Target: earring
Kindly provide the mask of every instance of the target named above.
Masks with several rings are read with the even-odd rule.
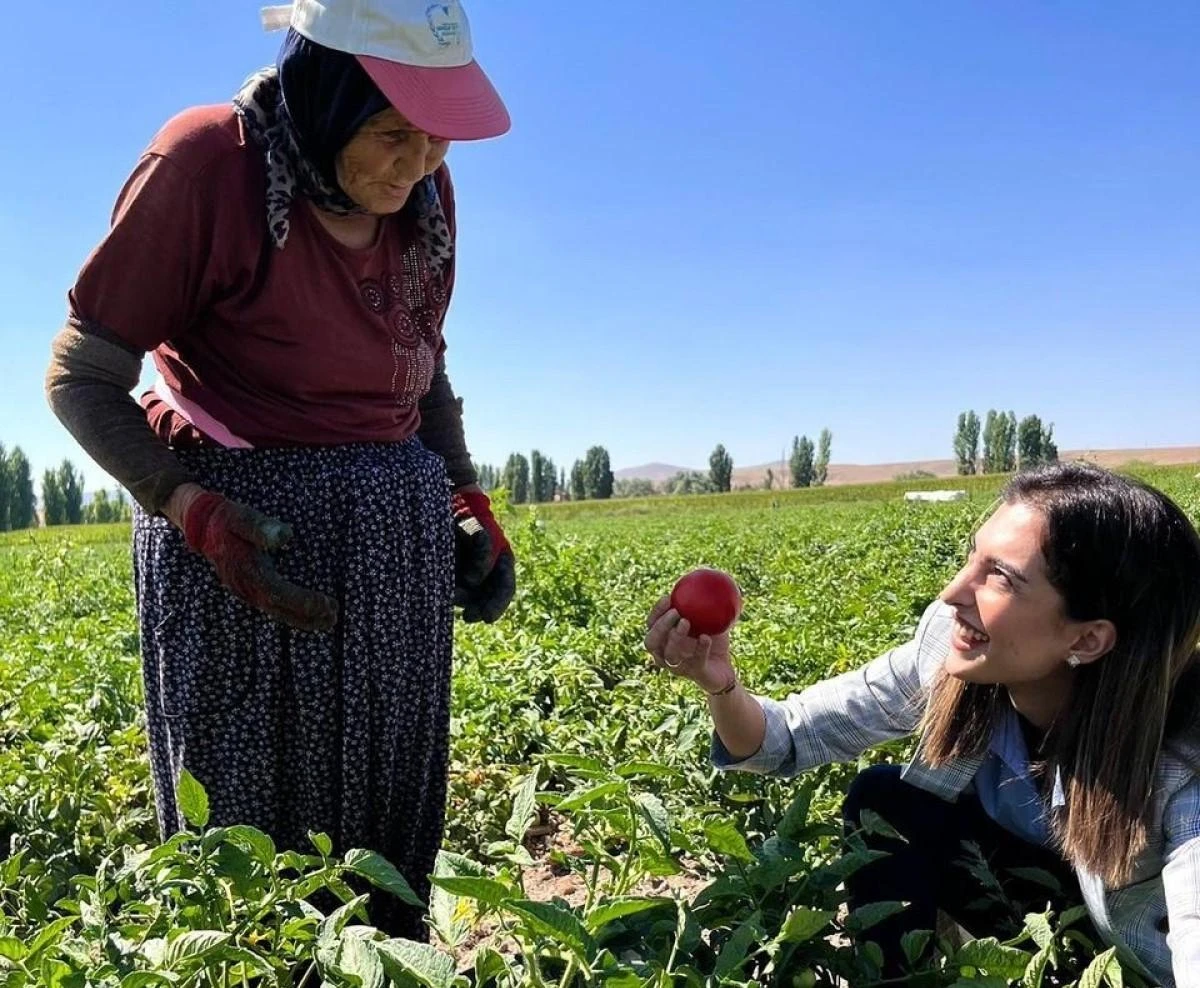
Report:
[[[1076,654],[1072,653],[1067,658],[1067,663],[1070,667],[1074,668],[1078,667],[1080,663],[1080,659]]]

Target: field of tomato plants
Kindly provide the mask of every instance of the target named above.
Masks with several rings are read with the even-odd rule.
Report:
[[[429,912],[430,945],[387,938],[365,924],[363,882],[406,897],[412,893],[387,862],[361,848],[336,856],[322,834],[308,848],[284,849],[250,827],[210,828],[204,791],[185,784],[190,832],[158,844],[145,753],[127,526],[96,526],[0,536],[0,985],[226,988],[230,986],[547,986],[872,985],[880,981],[869,928],[898,905],[885,902],[848,914],[838,887],[846,874],[869,857],[856,837],[844,855],[836,810],[855,765],[831,766],[790,782],[714,772],[708,765],[709,727],[702,698],[652,668],[641,647],[646,611],[683,571],[701,564],[727,569],[745,591],[745,610],[733,634],[736,658],[748,688],[778,694],[858,664],[903,639],[959,562],[967,535],[990,503],[999,482],[980,477],[965,502],[909,505],[894,487],[559,505],[509,513],[507,522],[520,562],[520,592],[502,623],[458,628],[448,831]],[[1009,903],[1025,927],[1019,938],[961,941],[940,931],[912,935],[913,985],[1113,985],[1135,981],[1075,926],[1080,917]],[[1200,491],[1191,468],[1147,473],[1200,518]],[[981,894],[1004,895],[980,863]],[[870,753],[872,760],[904,757],[899,743]]]

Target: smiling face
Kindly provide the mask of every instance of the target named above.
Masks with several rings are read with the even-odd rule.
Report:
[[[449,148],[449,142],[432,136],[415,128],[396,110],[390,108],[370,118],[338,154],[335,163],[338,182],[347,195],[370,214],[381,215],[395,213],[404,207],[415,185],[440,167]]]
[[[1053,718],[1069,693],[1073,671],[1067,660],[1074,654],[1081,664],[1099,659],[1112,647],[1116,632],[1107,621],[1076,622],[1067,615],[1064,599],[1048,578],[1042,548],[1048,527],[1039,509],[1019,501],[1002,505],[977,532],[967,563],[940,595],[955,611],[955,626],[944,668],[949,675],[969,683],[1006,685],[1015,705],[1036,722]]]

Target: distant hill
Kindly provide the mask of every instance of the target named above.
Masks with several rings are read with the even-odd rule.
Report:
[[[952,458],[875,464],[830,464],[827,484],[832,485],[876,483],[889,481],[901,475],[922,472],[941,477],[955,477],[955,464]],[[1091,449],[1060,451],[1061,460],[1084,459],[1106,467],[1119,467],[1135,461],[1160,465],[1174,465],[1200,463],[1200,446],[1104,450]],[[787,464],[778,462],[738,467],[736,461],[732,479],[734,487],[742,486],[763,487],[768,469],[773,470],[776,486],[787,486]],[[652,463],[616,470],[613,475],[618,479],[647,479],[658,485],[680,471],[695,469],[662,463]]]

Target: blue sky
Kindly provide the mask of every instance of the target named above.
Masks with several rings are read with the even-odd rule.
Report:
[[[1200,6],[1195,0],[994,2],[959,0],[867,0],[770,4],[711,2],[524,4],[468,1],[478,55],[508,102],[515,129],[501,140],[452,148],[460,231],[458,286],[447,329],[451,378],[466,401],[468,441],[480,462],[537,447],[565,466],[596,442],[608,447],[615,467],[655,460],[700,466],[718,441],[744,466],[776,458],[793,434],[833,429],[835,462],[873,462],[947,456],[958,411],[1000,407],[1054,421],[1060,448],[1200,444],[1200,89],[1196,83]],[[8,134],[0,164],[0,349],[7,373],[0,391],[0,442],[22,445],[38,468],[69,455],[84,468],[91,487],[107,482],[46,409],[41,388],[49,342],[63,319],[65,291],[107,223],[115,192],[156,128],[185,105],[225,101],[249,72],[272,59],[280,37],[260,32],[256,2],[65,1],[11,6],[1,78]]]

